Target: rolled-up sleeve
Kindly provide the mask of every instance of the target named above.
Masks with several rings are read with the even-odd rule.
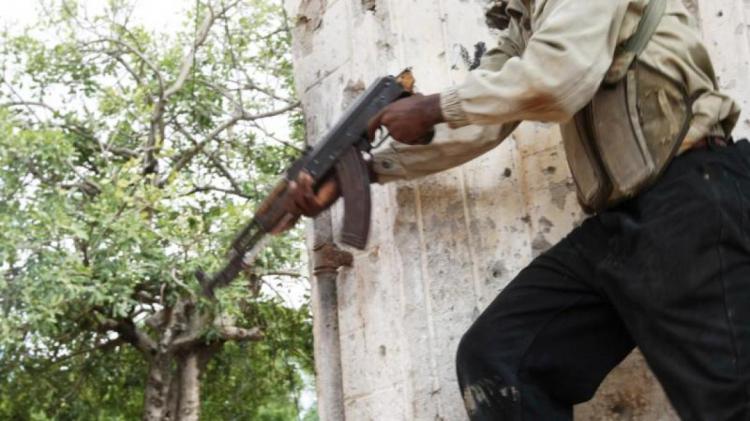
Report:
[[[410,179],[422,177],[458,166],[494,148],[499,144],[517,127],[517,123],[509,123],[502,125],[469,125],[458,129],[452,130],[445,125],[436,126],[435,140],[429,145],[406,145],[392,140],[373,153],[373,160],[372,167],[377,177],[377,182],[384,183],[404,179]]]
[[[591,99],[600,85],[612,61],[621,27],[629,2],[625,0],[550,0],[537,2],[536,15],[531,20],[533,35],[528,39],[522,54],[508,59],[499,70],[481,68],[471,72],[464,83],[441,93],[441,104],[444,116],[451,127],[460,127],[470,124],[488,125],[523,120],[554,122],[563,122],[568,120]]]
[[[470,126],[451,131],[446,125],[437,125],[435,140],[430,145],[407,145],[391,140],[373,152],[373,168],[378,182],[383,183],[403,179],[412,179],[443,171],[462,164],[496,147],[517,127],[518,123],[505,123],[507,124],[480,126]],[[509,59],[522,53],[523,43],[517,24],[513,23],[501,36],[497,46],[489,50],[482,58],[478,70],[493,72],[499,71]],[[445,102],[445,98],[441,98],[441,102]]]

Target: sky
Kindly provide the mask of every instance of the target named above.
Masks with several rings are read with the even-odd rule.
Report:
[[[194,0],[134,0],[135,7],[133,17],[134,21],[142,24],[149,29],[168,32],[179,27],[181,23],[181,19],[169,19],[170,16],[183,16],[183,11],[196,5]],[[40,10],[38,0],[0,0],[0,26],[10,25],[14,27],[24,26],[33,23]],[[107,0],[79,0],[79,4],[84,5],[94,11],[100,9],[107,4]]]

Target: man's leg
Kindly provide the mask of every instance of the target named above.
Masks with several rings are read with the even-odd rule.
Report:
[[[459,382],[467,410],[472,420],[568,420],[572,418],[572,405],[591,398],[605,375],[633,349],[633,342],[611,305],[580,279],[593,276],[596,270],[587,257],[580,254],[571,235],[523,270],[483,313],[461,340],[457,356],[457,367]],[[597,236],[590,222],[575,231],[576,237]]]
[[[731,147],[689,152],[675,160],[659,183],[636,199],[598,217],[612,239],[609,257],[599,266],[601,284],[658,378],[681,418],[685,420],[750,420],[750,144],[741,143]]]

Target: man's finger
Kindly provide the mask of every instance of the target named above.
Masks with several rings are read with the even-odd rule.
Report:
[[[316,212],[317,205],[315,199],[315,194],[313,186],[314,180],[309,174],[302,172],[298,177],[296,183],[298,187],[294,198],[296,207],[298,208],[298,212],[306,216],[313,216]]]
[[[297,211],[297,213],[301,213],[307,215],[308,211],[307,210],[308,192],[305,191],[304,187],[301,186],[300,183],[297,183],[299,187],[296,193],[293,197],[294,201]]]
[[[301,172],[298,178],[298,181],[301,187],[302,192],[304,193],[306,197],[314,197],[313,185],[314,181],[311,175],[305,172]]]
[[[378,129],[381,125],[381,121],[385,112],[387,107],[382,110],[376,115],[368,121],[368,138],[371,142],[375,138],[375,134]]]
[[[314,199],[316,213],[318,213],[331,205],[339,197],[340,191],[338,182],[335,178],[331,178],[321,185]]]
[[[308,174],[304,172],[298,176],[298,183],[300,186],[300,192],[302,193],[299,198],[298,204],[302,212],[306,216],[313,216],[316,210],[315,192],[313,187],[314,179]]]
[[[284,204],[285,210],[290,213],[296,214],[300,212],[296,204],[297,198],[300,194],[298,184],[294,181],[290,181],[288,187],[288,195],[287,199]]]

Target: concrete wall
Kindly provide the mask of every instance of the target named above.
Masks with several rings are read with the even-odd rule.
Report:
[[[529,260],[556,242],[582,220],[556,127],[526,122],[505,143],[474,162],[451,171],[417,181],[374,187],[374,221],[368,250],[354,253],[355,266],[340,273],[338,285],[338,312],[345,419],[351,420],[466,420],[456,384],[453,361],[458,340],[468,325]],[[485,0],[287,0],[287,9],[294,26],[295,73],[311,140],[324,133],[358,93],[377,76],[396,73],[412,65],[421,92],[432,93],[462,81],[480,41],[492,45],[494,37],[483,23]],[[750,8],[749,0],[693,0],[689,5],[699,16],[724,86],[746,102],[750,98],[747,74],[749,44],[746,13]],[[638,354],[633,355],[607,379],[594,401],[576,409],[577,420],[620,419],[663,420],[675,419],[660,389]],[[321,407],[325,421],[342,419],[342,415]],[[334,226],[340,218],[340,209],[334,209]],[[742,132],[748,132],[749,123],[743,119]]]

